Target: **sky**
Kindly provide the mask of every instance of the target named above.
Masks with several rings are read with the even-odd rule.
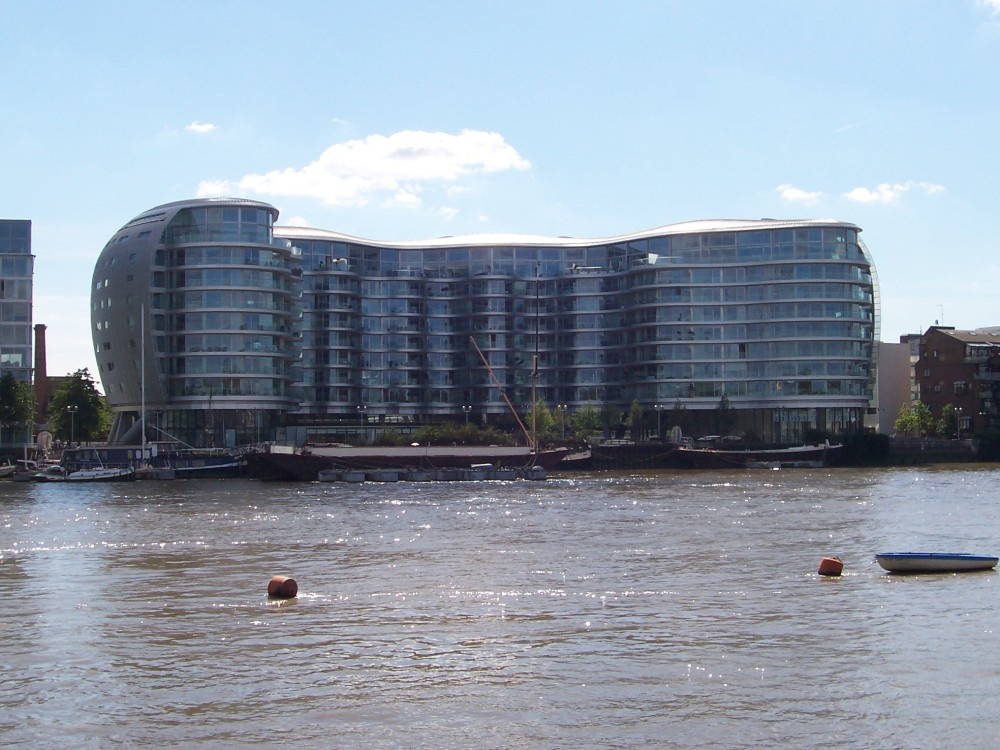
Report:
[[[32,220],[35,273],[33,322],[47,325],[47,374],[60,375],[86,368],[97,379],[88,305],[94,265],[106,241],[130,219],[160,203],[222,194],[265,201],[280,209],[279,224],[305,225],[375,240],[424,240],[447,235],[510,233],[599,239],[696,219],[833,219],[857,224],[874,259],[881,289],[881,340],[890,342],[938,323],[964,329],[1000,325],[1000,144],[1000,0],[676,0],[450,2],[195,0],[114,0],[70,4],[63,0],[0,0],[0,218]]]

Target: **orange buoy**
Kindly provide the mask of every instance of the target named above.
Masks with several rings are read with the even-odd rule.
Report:
[[[829,556],[821,559],[818,570],[818,574],[825,576],[841,576],[844,565],[843,561],[839,557]]]
[[[292,578],[278,575],[271,578],[268,585],[268,595],[275,598],[288,599],[296,597],[298,589],[296,581]]]

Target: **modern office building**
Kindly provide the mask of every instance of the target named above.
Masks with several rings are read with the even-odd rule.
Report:
[[[588,406],[619,414],[637,402],[648,415],[686,415],[689,431],[711,430],[714,415],[724,406],[734,420],[729,429],[771,442],[799,441],[811,430],[834,433],[859,429],[873,405],[879,297],[873,262],[854,224],[835,221],[695,221],[607,239],[588,240],[514,235],[484,235],[398,243],[371,241],[323,230],[274,226],[278,211],[265,203],[234,199],[207,199],[168,204],[142,214],[115,233],[97,261],[93,290],[93,332],[100,375],[117,418],[112,438],[120,442],[134,439],[142,408],[150,423],[193,444],[233,444],[261,439],[329,438],[361,426],[409,426],[467,418],[493,424],[537,401],[573,412]]]
[[[19,381],[31,383],[33,361],[32,354],[32,309],[34,257],[32,253],[30,220],[0,220],[0,375],[10,373]]]

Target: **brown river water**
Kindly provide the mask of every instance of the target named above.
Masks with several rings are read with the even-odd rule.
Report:
[[[878,551],[1000,552],[1000,470],[965,469],[811,470],[554,475],[546,482],[403,484],[283,484],[230,480],[78,485],[3,483],[0,490],[0,747],[593,748],[991,748],[1000,734],[1000,572],[905,576],[889,575],[871,562]],[[277,573],[295,577],[300,593],[291,601],[268,600],[267,583]],[[842,578],[819,577],[816,568],[826,554],[845,560]]]

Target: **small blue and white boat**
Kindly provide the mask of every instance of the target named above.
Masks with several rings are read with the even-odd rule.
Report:
[[[949,573],[988,570],[996,567],[1000,557],[965,553],[917,552],[886,552],[875,554],[875,559],[882,568],[892,573]]]

